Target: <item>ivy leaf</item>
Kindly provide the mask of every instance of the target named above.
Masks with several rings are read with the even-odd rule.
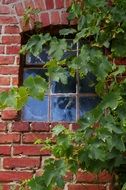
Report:
[[[67,48],[67,44],[65,39],[58,39],[54,37],[52,41],[50,43],[49,55],[50,55],[57,60],[61,60],[62,57],[64,53],[64,50],[68,49]]]
[[[76,33],[76,30],[72,28],[68,28],[70,29],[63,29],[59,31],[60,35],[62,35],[66,36],[67,35]]]
[[[42,100],[44,97],[45,92],[47,91],[47,87],[48,87],[47,83],[45,79],[37,75],[35,77],[29,76],[24,82],[24,86],[27,87],[28,91],[29,91],[29,95],[33,97],[34,98],[38,98],[36,99]]]
[[[18,89],[17,96],[17,102],[16,109],[19,110],[25,105],[28,99],[28,91],[26,87],[21,87]]]
[[[65,130],[65,127],[62,125],[58,125],[56,126],[52,129],[53,135],[57,136]]]

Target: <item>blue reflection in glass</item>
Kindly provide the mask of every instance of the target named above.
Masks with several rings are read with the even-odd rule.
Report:
[[[24,107],[22,111],[22,119],[25,121],[47,121],[49,120],[48,115],[48,97],[46,96],[43,101],[41,101],[34,99],[31,97],[29,97],[29,99],[27,103]]]
[[[51,87],[52,93],[76,93],[76,80],[75,76],[74,78],[70,76],[68,76],[68,83],[66,84],[62,84],[64,83],[52,81]]]
[[[46,70],[44,69],[32,69],[34,68],[30,69],[32,68],[26,68],[28,69],[24,69],[23,78],[25,79],[29,76],[33,76],[33,77],[37,75],[38,75],[46,79],[47,81],[47,77],[45,73],[46,73]]]
[[[81,117],[84,113],[85,115],[85,112],[89,111],[95,107],[95,105],[96,107],[99,102],[100,102],[100,98],[96,96],[97,97],[80,97],[79,100],[80,114]]]
[[[32,54],[30,53],[26,55],[26,65],[37,65],[44,64],[48,61],[50,60],[50,56],[48,54],[48,48],[46,47],[47,48],[43,48],[41,53],[36,57]]]
[[[96,78],[93,74],[89,73],[88,73],[86,77],[82,79],[80,79],[80,80],[79,84],[80,82],[79,89],[79,93],[95,93],[95,88],[96,82],[97,84]]]
[[[54,121],[65,121],[69,122],[76,121],[76,98],[74,97],[52,97],[51,113],[52,114],[51,117],[52,117],[51,120]]]
[[[63,55],[62,59],[67,59],[71,57],[76,56],[77,52],[77,45],[73,43],[73,40],[71,39],[66,39],[67,43],[68,47],[67,45],[68,49],[69,50],[64,51],[64,55]]]

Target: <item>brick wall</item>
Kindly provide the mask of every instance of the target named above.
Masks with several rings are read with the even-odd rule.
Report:
[[[43,163],[47,156],[49,156],[49,152],[40,150],[42,148],[38,145],[34,145],[33,143],[35,139],[40,138],[44,139],[50,135],[50,131],[51,127],[49,123],[44,123],[36,122],[30,123],[17,120],[17,114],[14,110],[6,109],[0,113],[0,156],[0,187],[2,186],[4,190],[10,190],[12,186],[16,185],[17,187],[21,180],[27,179],[39,174],[43,165]],[[19,80],[19,71],[20,57],[18,53],[21,46],[21,37],[20,33],[33,29],[33,23],[31,22],[25,27],[22,18],[25,9],[29,7],[38,8],[42,11],[34,18],[34,20],[42,22],[44,27],[45,26],[61,24],[62,25],[67,24],[67,14],[65,11],[70,4],[70,0],[4,0],[0,0],[0,92],[9,89],[13,86],[18,86]],[[65,190],[110,190],[112,177],[108,173],[103,173],[98,176],[85,172],[78,172],[77,176],[67,175],[68,181],[74,178],[75,184],[68,183],[65,188]]]

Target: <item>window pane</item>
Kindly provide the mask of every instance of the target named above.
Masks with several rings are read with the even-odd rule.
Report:
[[[66,40],[68,45],[67,48],[68,46],[68,50],[65,51],[63,56],[62,59],[66,59],[71,57],[76,56],[77,52],[77,44],[73,44],[73,40],[72,39],[68,39]]]
[[[47,48],[43,48],[42,52],[36,57],[33,55],[29,53],[26,55],[26,65],[38,65],[43,64],[50,60],[50,56],[48,54],[48,49]]]
[[[29,97],[29,99],[27,103],[24,107],[22,111],[22,119],[26,121],[47,121],[49,120],[48,115],[48,98],[47,95],[43,101],[41,101],[37,100],[32,98],[33,97]]]
[[[51,110],[52,117],[51,120],[54,121],[70,121],[68,122],[76,121],[76,98],[74,97],[52,97],[52,101]]]
[[[80,117],[81,116],[86,112],[89,111],[95,107],[100,101],[100,98],[96,96],[97,97],[80,97],[79,100],[80,111],[79,109],[80,113]]]
[[[44,69],[38,68],[40,69],[32,69],[34,68],[30,69],[32,68],[26,68],[28,69],[24,69],[23,79],[25,80],[29,75],[30,77],[30,75],[34,77],[34,76],[39,75],[44,78],[47,79],[47,77],[45,73],[46,73],[46,70]]]
[[[95,93],[95,89],[96,79],[94,75],[90,73],[88,73],[86,77],[82,79],[80,79],[79,92],[82,93]]]
[[[51,85],[52,91],[52,93],[76,93],[76,79],[70,76],[68,76],[68,84],[64,85],[63,83],[59,82],[57,82],[53,81]]]

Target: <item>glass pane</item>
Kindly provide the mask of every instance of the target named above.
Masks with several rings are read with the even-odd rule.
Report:
[[[82,79],[80,79],[79,93],[95,93],[95,89],[96,79],[94,75],[90,73],[88,73],[86,77]]]
[[[95,107],[100,101],[100,98],[96,96],[97,97],[80,97],[79,100],[80,114],[81,117],[85,112],[89,111]]]
[[[51,120],[54,121],[65,121],[69,122],[76,121],[76,98],[74,97],[52,97],[51,113],[52,115]]]
[[[52,94],[53,93],[76,93],[76,78],[74,78],[70,76],[68,76],[68,84],[64,85],[63,83],[59,82],[57,82],[53,81],[51,85]]]
[[[64,52],[64,54],[62,58],[63,59],[65,59],[71,57],[76,56],[77,52],[77,45],[75,44],[73,44],[73,40],[71,39],[66,39],[68,46],[68,50]]]
[[[43,64],[50,60],[50,56],[48,54],[48,48],[43,48],[42,53],[40,53],[36,58],[34,55],[30,54],[30,53],[26,55],[26,65],[38,65]]]
[[[33,97],[29,97],[29,99],[27,103],[24,107],[22,111],[22,119],[26,121],[47,121],[49,120],[48,115],[48,98],[47,95],[43,101],[41,101],[37,100],[32,98]]]
[[[39,75],[44,78],[47,79],[47,77],[45,73],[46,73],[46,70],[44,69],[39,68],[41,69],[32,69],[34,68],[30,69],[32,68],[26,68],[28,69],[24,69],[24,71],[23,78],[26,79],[29,75],[30,77],[30,75],[34,77],[34,76]]]

